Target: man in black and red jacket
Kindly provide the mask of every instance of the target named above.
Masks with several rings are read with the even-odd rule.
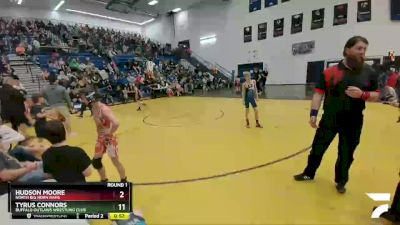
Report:
[[[25,136],[25,127],[31,125],[25,115],[26,110],[25,105],[25,98],[24,96],[25,92],[17,87],[18,85],[18,81],[12,77],[5,77],[3,81],[3,85],[0,89],[1,115],[3,121],[7,121],[11,122],[13,129],[17,131],[21,130],[21,131]]]
[[[344,59],[337,65],[327,68],[323,73],[316,87],[312,102],[309,122],[312,128],[317,128],[312,145],[312,149],[308,157],[308,164],[302,173],[294,176],[294,179],[298,181],[313,180],[325,152],[337,134],[339,134],[338,156],[335,167],[335,176],[336,188],[339,193],[345,193],[345,186],[349,179],[349,170],[354,159],[353,155],[359,143],[363,125],[363,113],[366,101],[379,101],[378,79],[378,75],[372,67],[364,63],[368,42],[366,38],[359,36],[354,36],[347,41],[343,51]],[[317,114],[324,96],[324,112],[318,126],[317,123]]]

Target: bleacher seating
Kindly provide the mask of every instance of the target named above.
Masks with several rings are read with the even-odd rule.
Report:
[[[104,61],[103,57],[95,56],[91,53],[66,53],[61,55],[65,62],[68,59],[74,58],[79,60],[79,62],[85,62],[87,58],[88,59],[95,65],[95,67],[101,70],[104,69]],[[37,59],[39,64],[42,69],[48,69],[49,65],[48,64],[52,57],[51,54],[44,54],[40,55],[37,55]]]
[[[181,57],[168,47],[144,38],[139,34],[135,34],[100,28],[91,27],[87,25],[78,24],[72,25],[40,20],[18,19],[9,18],[5,19],[0,18],[0,31],[8,31],[0,37],[0,50],[2,54],[9,54],[14,52],[16,46],[25,47],[28,58],[38,65],[43,72],[39,72],[32,77],[46,77],[50,74],[54,73],[59,76],[60,84],[66,87],[76,97],[75,89],[79,90],[89,85],[104,91],[106,99],[114,98],[118,101],[122,100],[127,90],[132,95],[132,91],[139,91],[142,97],[152,95],[152,90],[161,91],[170,96],[186,93],[193,93],[193,87],[204,88],[216,88],[224,86],[224,82],[205,71],[197,74],[179,64]],[[152,72],[147,71],[146,63],[149,59],[155,63]],[[84,64],[92,64],[96,68],[89,69]],[[78,62],[72,62],[73,58]]]

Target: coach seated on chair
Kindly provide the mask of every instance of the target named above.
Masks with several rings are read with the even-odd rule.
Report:
[[[52,145],[51,147],[44,152],[42,156],[44,172],[59,182],[86,182],[85,177],[91,176],[91,160],[84,150],[78,147],[73,147],[66,144],[66,130],[62,122],[55,120],[47,122],[44,128],[45,132],[44,138],[48,140]]]

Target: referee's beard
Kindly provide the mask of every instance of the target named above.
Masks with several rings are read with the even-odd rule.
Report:
[[[357,55],[353,54],[348,54],[346,57],[346,62],[349,67],[355,70],[359,70],[362,69],[363,66],[365,61],[365,58],[362,56]]]

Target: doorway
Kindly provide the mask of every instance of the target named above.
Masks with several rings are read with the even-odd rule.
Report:
[[[178,42],[178,46],[180,46],[186,49],[190,49],[190,41],[189,40],[186,40]]]
[[[306,83],[309,84],[314,84],[318,82],[319,82],[320,75],[322,74],[324,69],[324,65],[325,61],[311,61],[313,62],[308,62],[307,70],[307,74]]]

